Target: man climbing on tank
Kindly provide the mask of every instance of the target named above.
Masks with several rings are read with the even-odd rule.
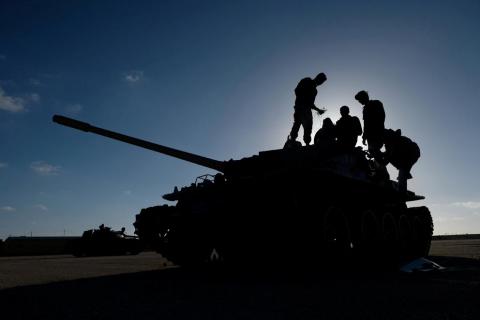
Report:
[[[315,100],[317,93],[317,87],[324,83],[327,79],[325,73],[320,73],[313,79],[308,77],[301,80],[295,89],[295,96],[296,96],[294,108],[294,123],[289,136],[289,141],[296,141],[300,127],[301,125],[303,128],[304,135],[303,139],[306,145],[309,145],[311,141],[311,135],[313,120],[311,110],[315,110],[320,115],[324,113],[326,109],[320,109],[315,106]]]
[[[389,129],[384,131],[385,152],[383,155],[383,163],[385,166],[390,163],[399,170],[398,181],[399,191],[405,194],[407,191],[407,180],[412,178],[410,171],[419,158],[420,156],[420,150],[417,144],[407,137],[401,135],[401,130],[393,130]]]
[[[382,154],[380,150],[384,144],[383,140],[383,136],[385,128],[384,124],[385,122],[385,113],[382,102],[375,100],[370,100],[368,93],[362,90],[355,95],[355,99],[364,106],[363,109],[363,119],[364,123],[363,134],[363,143],[365,146],[368,142],[368,150],[371,156],[375,158],[377,161],[381,161]]]
[[[362,134],[362,127],[359,119],[355,116],[351,116],[349,113],[350,111],[348,106],[342,106],[340,109],[341,118],[336,122],[336,133],[337,141],[338,145],[341,150],[349,152],[353,151],[356,145],[358,138],[358,136]]]

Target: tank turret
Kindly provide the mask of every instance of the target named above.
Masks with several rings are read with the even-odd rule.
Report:
[[[361,255],[381,256],[395,262],[428,254],[434,225],[427,207],[407,208],[406,202],[425,198],[410,191],[406,193],[399,192],[397,183],[390,180],[386,169],[369,160],[361,148],[346,153],[334,145],[324,146],[310,146],[264,151],[256,155],[238,160],[221,161],[172,148],[97,127],[71,118],[55,115],[54,122],[86,132],[90,132],[184,160],[220,172],[215,176],[203,175],[188,187],[176,188],[164,195],[164,199],[177,202],[173,205],[156,206],[144,209],[137,215],[134,225],[139,237],[175,263],[184,265],[214,260],[239,263],[247,257],[260,261],[277,261],[287,254],[294,254],[302,261],[323,261],[323,255],[350,257]]]

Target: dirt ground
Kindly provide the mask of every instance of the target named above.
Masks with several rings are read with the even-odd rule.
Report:
[[[0,257],[0,289],[10,288],[14,287],[49,283],[62,281],[105,276],[155,270],[159,270],[172,265],[160,255],[153,252],[146,252],[136,256],[117,256],[76,258],[71,255],[33,256],[17,257]]]
[[[251,272],[208,270],[191,270],[172,267],[159,255],[152,253],[144,253],[137,256],[77,258],[66,256],[57,256],[0,258],[0,319],[177,319],[398,319],[480,319],[480,240],[443,240],[433,242],[430,259],[446,267],[446,271],[414,274],[408,274],[392,271],[321,270],[317,271],[305,270],[295,264],[295,259],[286,257],[281,271],[271,270]]]

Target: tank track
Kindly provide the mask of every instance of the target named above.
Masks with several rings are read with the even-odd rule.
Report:
[[[332,208],[325,214],[324,233],[327,254],[339,257],[356,258],[367,264],[385,264],[394,265],[428,255],[430,248],[433,231],[433,221],[429,210],[426,206],[407,208],[403,206],[395,208],[387,208],[365,209],[360,214],[355,210],[350,209]]]
[[[427,206],[407,208],[403,205],[398,207],[365,209],[361,210],[353,208],[337,206],[330,206],[324,209],[316,232],[302,232],[310,236],[303,235],[296,245],[296,254],[307,263],[323,263],[327,260],[344,261],[344,259],[360,261],[364,264],[383,264],[396,265],[402,262],[428,255],[433,231],[433,221]],[[136,232],[140,238],[148,243],[158,252],[173,263],[180,265],[195,265],[222,260],[226,256],[235,258],[225,260],[229,262],[239,263],[235,256],[244,256],[237,252],[228,252],[219,246],[222,242],[218,237],[214,240],[212,234],[200,219],[196,220],[191,216],[186,217],[178,213],[177,207],[164,205],[145,209],[138,215],[135,224]],[[251,258],[260,259],[263,254],[252,249],[250,253]],[[272,248],[273,252],[279,248]],[[296,239],[300,239],[299,233]]]

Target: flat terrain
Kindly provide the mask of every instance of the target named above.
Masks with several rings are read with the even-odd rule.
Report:
[[[27,285],[42,284],[61,281],[105,276],[163,269],[172,265],[160,255],[153,252],[146,252],[136,256],[116,256],[76,258],[71,255],[36,256],[16,257],[0,257],[0,289]]]
[[[240,272],[211,270],[191,270],[172,267],[159,255],[149,252],[134,256],[75,258],[68,256],[0,257],[0,319],[131,319],[250,319],[254,318],[271,319],[480,319],[480,240],[442,240],[433,242],[430,259],[446,267],[446,271],[411,274],[404,274],[397,272],[322,270],[314,272],[304,270],[295,264],[294,258],[285,258],[283,271]]]
[[[480,238],[475,240],[437,240],[432,242],[430,253],[431,256],[443,256],[458,257],[469,258],[479,260],[480,258]]]

